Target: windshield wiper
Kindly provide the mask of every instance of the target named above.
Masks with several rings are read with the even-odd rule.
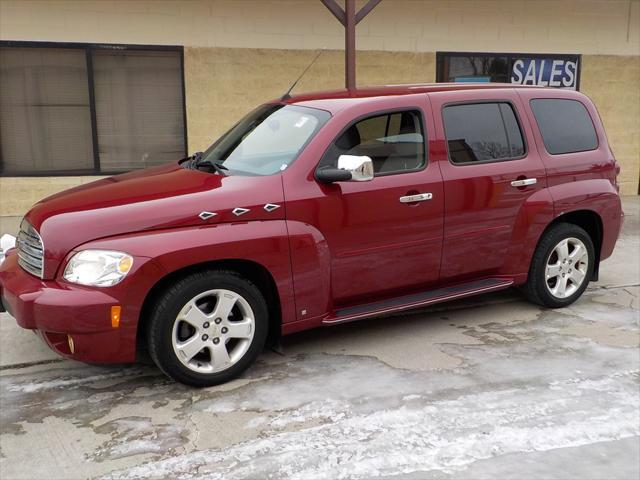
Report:
[[[222,164],[222,163],[209,160],[203,160],[202,158],[203,152],[197,152],[192,156],[193,160],[192,161],[194,166],[197,168],[204,167],[209,167],[221,175],[226,176],[225,170],[226,172],[229,169]]]

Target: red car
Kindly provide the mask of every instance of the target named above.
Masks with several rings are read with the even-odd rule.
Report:
[[[599,263],[611,255],[621,228],[622,213],[616,178],[619,170],[595,107],[587,97],[574,91],[498,84],[481,85],[441,84],[381,87],[284,97],[255,109],[205,151],[172,164],[107,178],[55,195],[35,205],[23,221],[15,250],[10,250],[0,269],[1,302],[23,328],[36,330],[52,349],[66,357],[89,362],[132,362],[143,347],[166,374],[189,385],[206,386],[228,381],[246,369],[268,342],[278,342],[279,336],[315,327],[328,326],[518,285],[534,303],[554,308],[572,304],[598,276]]]

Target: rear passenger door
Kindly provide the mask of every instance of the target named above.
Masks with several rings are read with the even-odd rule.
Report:
[[[523,273],[499,271],[514,253],[510,248],[520,235],[516,221],[524,203],[538,191],[546,186],[545,169],[535,148],[528,139],[533,138],[530,126],[522,121],[522,103],[512,88],[503,90],[446,92],[430,93],[438,137],[443,140],[443,149],[439,150],[444,184],[445,212],[443,253],[441,279],[457,280],[501,273]]]

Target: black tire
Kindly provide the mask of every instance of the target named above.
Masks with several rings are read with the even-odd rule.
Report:
[[[532,259],[527,282],[522,289],[527,298],[533,303],[552,308],[560,308],[570,305],[580,297],[586,289],[593,274],[596,258],[592,240],[587,232],[577,225],[566,223],[558,223],[549,228],[543,235],[539,242]],[[560,298],[553,295],[547,285],[546,272],[547,261],[555,248],[563,239],[575,238],[581,241],[587,249],[588,263],[585,278],[575,292],[566,298]]]
[[[264,347],[267,336],[269,322],[267,304],[259,289],[252,283],[233,271],[207,270],[185,276],[164,290],[157,298],[156,305],[152,308],[147,331],[147,344],[150,355],[154,362],[166,375],[179,382],[196,387],[207,387],[224,383],[238,376],[252,364]],[[172,344],[174,322],[185,305],[196,296],[213,289],[231,290],[244,298],[253,310],[255,323],[251,343],[242,357],[226,369],[215,373],[200,373],[189,368],[182,363],[175,352]]]

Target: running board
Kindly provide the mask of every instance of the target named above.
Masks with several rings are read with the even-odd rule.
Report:
[[[334,314],[323,319],[322,323],[327,325],[347,322],[388,313],[392,313],[405,310],[483,293],[507,288],[513,284],[513,279],[487,278],[453,286],[442,288],[382,301],[336,310]]]

